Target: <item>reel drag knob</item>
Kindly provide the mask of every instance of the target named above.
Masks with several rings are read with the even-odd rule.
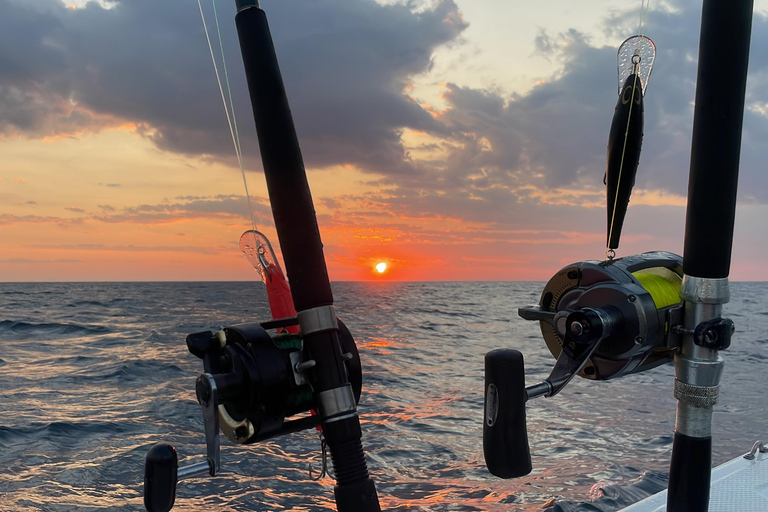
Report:
[[[147,512],[169,512],[175,503],[178,474],[178,459],[176,451],[172,445],[165,443],[158,443],[151,448],[146,456],[145,467],[144,492],[144,502]]]
[[[516,350],[498,349],[485,354],[485,408],[483,430],[483,446],[486,465],[490,472],[496,476],[507,479],[526,475],[531,472],[532,466],[526,426],[525,405],[527,398],[524,375],[523,354]]]

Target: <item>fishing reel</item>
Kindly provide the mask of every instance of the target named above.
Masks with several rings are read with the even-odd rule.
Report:
[[[231,441],[238,444],[252,444],[282,435],[320,426],[320,415],[309,414],[296,418],[291,417],[315,410],[312,387],[308,375],[315,365],[315,361],[307,358],[303,350],[303,342],[300,334],[270,334],[269,330],[287,331],[299,325],[296,316],[262,323],[255,323],[229,327],[215,333],[208,331],[188,335],[186,341],[189,351],[203,361],[204,372],[196,380],[196,397],[203,409],[207,454],[205,461],[179,469],[176,451],[170,444],[158,443],[147,454],[145,469],[145,505],[148,511],[169,511],[174,504],[178,480],[205,475],[215,476],[221,468],[219,430]],[[359,402],[362,386],[362,372],[358,350],[348,328],[339,320],[339,340],[355,403]]]
[[[502,349],[486,353],[485,372],[484,453],[488,469],[496,476],[508,478],[526,475],[532,470],[525,418],[525,401],[541,396],[552,397],[559,393],[576,375],[593,380],[606,380],[644,371],[671,361],[685,331],[682,327],[683,304],[679,294],[683,274],[681,257],[667,252],[650,252],[613,260],[580,262],[565,267],[548,281],[537,305],[520,308],[519,315],[526,320],[539,321],[542,334],[548,349],[557,360],[548,378],[544,382],[525,387],[523,356],[519,351]],[[706,325],[694,336],[703,343],[729,344],[733,323],[729,325]]]

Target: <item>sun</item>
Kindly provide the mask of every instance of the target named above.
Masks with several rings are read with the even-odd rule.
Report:
[[[387,263],[383,262],[379,262],[381,263],[377,263],[374,268],[379,274],[384,273],[387,269]]]

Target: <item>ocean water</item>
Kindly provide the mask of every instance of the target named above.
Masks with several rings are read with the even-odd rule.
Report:
[[[614,381],[595,383],[577,379],[555,398],[533,400],[528,407],[528,423],[534,470],[528,477],[504,481],[491,476],[485,468],[482,453],[483,355],[492,348],[515,347],[525,353],[528,384],[546,377],[554,361],[541,340],[538,324],[517,318],[517,307],[537,302],[543,283],[513,282],[454,283],[334,283],[337,310],[356,338],[364,369],[363,397],[359,406],[368,461],[383,507],[390,510],[447,511],[507,511],[524,510],[615,511],[665,486],[674,426],[673,369],[667,366]],[[205,450],[200,409],[194,398],[194,382],[202,367],[199,360],[187,352],[183,339],[189,333],[267,318],[266,296],[260,283],[55,283],[0,285],[0,511],[142,510],[143,458],[153,444],[162,440],[175,444],[183,463],[200,461]],[[246,447],[236,446],[223,439],[221,476],[180,482],[175,511],[333,510],[333,479],[309,480],[308,463],[319,469],[320,442],[313,430]],[[768,283],[731,283],[732,299],[724,311],[738,326],[731,348],[723,353],[727,362],[714,418],[714,463],[720,463],[746,452],[757,438],[768,439],[768,409],[764,406],[768,379]]]

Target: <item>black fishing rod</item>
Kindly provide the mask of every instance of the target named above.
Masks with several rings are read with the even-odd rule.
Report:
[[[682,347],[675,355],[677,412],[670,471],[667,507],[669,511],[703,512],[708,509],[711,473],[711,430],[713,406],[717,403],[723,362],[717,351],[726,348],[733,328],[733,322],[721,318],[722,305],[730,300],[728,278],[730,270],[742,130],[753,8],[753,0],[704,0],[703,5],[694,114],[683,264],[684,273],[680,294],[685,303]]]
[[[524,406],[529,399],[556,396],[576,375],[593,380],[606,380],[644,371],[674,361],[676,374],[675,393],[678,403],[667,503],[668,512],[705,512],[708,507],[711,472],[711,431],[712,409],[717,402],[723,361],[718,352],[729,347],[734,329],[733,321],[721,317],[722,305],[729,300],[728,278],[730,267],[753,0],[704,0],[702,21],[684,249],[684,258],[667,252],[651,252],[613,260],[611,253],[619,238],[611,239],[611,219],[623,220],[637,162],[642,135],[631,131],[631,118],[626,121],[631,160],[618,167],[630,171],[631,182],[615,181],[619,217],[612,213],[609,188],[609,260],[587,261],[566,266],[548,281],[537,305],[518,309],[521,318],[539,321],[544,342],[557,361],[547,380],[530,386],[525,385],[523,356],[518,350],[501,349],[488,352],[485,359],[485,403],[483,435],[486,465],[491,473],[502,478],[522,477],[532,470]],[[637,86],[625,82],[627,104],[633,104]],[[611,157],[609,148],[608,171],[620,159]],[[621,98],[616,110],[618,116],[623,103]],[[611,140],[619,138],[612,127]]]
[[[362,432],[356,406],[361,394],[362,376],[359,354],[350,332],[336,315],[319,230],[304,165],[266,17],[257,0],[237,0],[236,22],[267,185],[296,316],[229,327],[217,332],[204,331],[187,336],[188,351],[203,360],[204,372],[197,380],[196,393],[203,410],[207,455],[203,462],[180,468],[175,448],[163,442],[156,445],[148,452],[145,470],[145,507],[152,512],[165,512],[173,508],[178,480],[195,476],[216,475],[220,469],[219,431],[234,443],[249,444],[319,426],[322,432],[325,473],[325,445],[329,448],[336,478],[335,497],[338,512],[380,512],[374,481],[370,478],[362,445]],[[249,231],[240,239],[243,252],[265,272],[278,269],[268,241],[259,232]]]
[[[348,377],[339,340],[339,329],[317,221],[299,145],[265,13],[259,7],[258,0],[238,0],[236,22],[272,210],[291,288],[307,360],[316,362],[308,373],[324,434],[330,449],[337,480],[335,492],[338,511],[361,512],[380,510],[373,480],[369,476],[361,440],[362,436],[353,389]]]

